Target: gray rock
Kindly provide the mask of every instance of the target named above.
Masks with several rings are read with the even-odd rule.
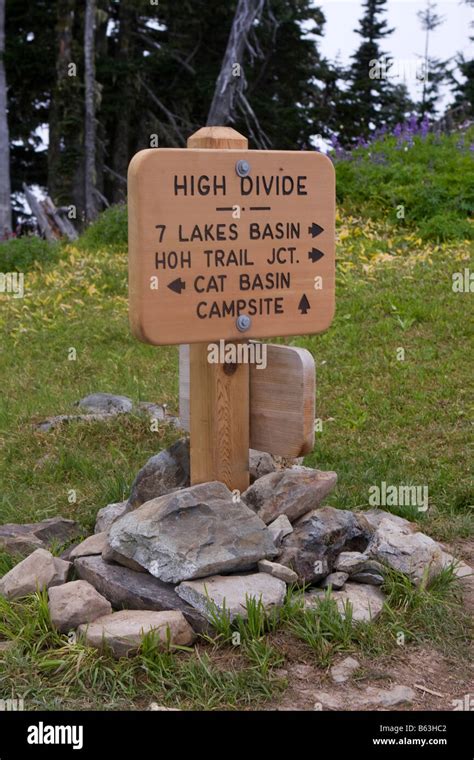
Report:
[[[379,509],[373,509],[361,512],[370,525],[374,530],[379,526],[382,520],[388,520],[396,526],[403,528],[412,532],[417,532],[418,528],[416,524],[406,519],[392,513]]]
[[[260,599],[266,610],[283,605],[286,593],[286,583],[266,573],[255,573],[257,574],[224,576],[217,575],[200,580],[183,582],[175,589],[178,595],[198,610],[205,617],[212,620],[212,612],[209,599],[221,613],[225,609],[232,621],[238,614],[243,618],[247,617],[246,605],[249,598]]]
[[[123,610],[98,618],[92,623],[79,626],[78,634],[85,639],[87,644],[101,650],[110,649],[116,658],[127,656],[139,650],[144,636],[154,631],[156,644],[160,648],[166,650],[169,646],[189,646],[194,642],[195,636],[194,631],[181,613],[176,611],[165,611],[159,612],[149,611]]]
[[[272,455],[266,452],[261,452],[257,450],[251,449],[249,451],[249,466],[250,482],[252,483],[263,476],[280,469],[278,463]]]
[[[382,612],[385,596],[380,589],[374,586],[350,583],[346,583],[344,590],[336,591],[331,591],[331,597],[336,601],[339,613],[346,618],[347,606],[349,602],[352,609],[352,620],[355,622],[367,622],[374,619]],[[314,607],[326,595],[326,591],[314,590],[305,594],[305,605],[309,607]]]
[[[321,581],[320,586],[323,588],[327,588],[331,587],[335,590],[339,590],[343,588],[345,584],[349,577],[348,573],[342,572],[332,572]]]
[[[340,691],[327,692],[318,690],[313,694],[319,709],[323,708],[331,710],[359,710],[364,707],[370,707],[376,709],[393,707],[404,703],[414,701],[416,694],[411,688],[399,685],[395,685],[389,689],[384,689],[368,686],[364,690],[347,687]]]
[[[97,533],[108,532],[113,523],[127,512],[132,509],[127,500],[122,502],[113,503],[102,508],[98,511],[96,521],[94,532]]]
[[[454,571],[454,575],[459,578],[464,578],[472,576],[474,571],[471,566],[461,560],[446,552],[440,547],[442,550],[442,564],[443,568],[450,566],[452,566]]]
[[[363,571],[355,574],[350,577],[351,582],[363,583],[371,585],[378,586],[383,585],[384,581],[384,576],[378,572],[367,570],[369,571]]]
[[[365,694],[362,695],[361,704],[365,706],[368,705],[377,705],[388,708],[396,706],[400,704],[412,702],[416,697],[415,691],[409,687],[398,685],[394,685],[389,689],[384,689],[370,686],[366,687]]]
[[[381,519],[367,549],[367,555],[392,568],[409,576],[415,584],[419,584],[424,577],[428,578],[439,573],[443,566],[443,553],[439,545],[424,533],[412,531],[411,527],[397,523],[391,519]]]
[[[107,539],[102,553],[102,557],[105,562],[118,564],[128,568],[137,572],[146,573],[147,571],[140,564],[116,551],[112,548]]]
[[[152,402],[139,402],[137,405],[137,410],[146,414],[152,419],[161,421],[165,420],[166,416],[166,407],[163,405],[159,405]]]
[[[371,530],[362,515],[357,515],[350,511],[337,509],[330,507],[323,507],[312,511],[300,518],[294,525],[294,532],[283,539],[281,553],[278,558],[279,562],[288,566],[296,571],[300,581],[307,583],[313,583],[325,577],[332,571],[336,558],[342,551],[349,550],[364,551],[371,536]]]
[[[265,572],[287,583],[296,583],[298,579],[297,574],[289,568],[283,565],[267,560],[262,560],[258,562],[258,570],[261,572]]]
[[[134,509],[151,500],[171,492],[175,489],[189,486],[190,478],[189,447],[189,439],[181,438],[169,448],[150,458],[143,468],[138,473],[133,483],[129,500],[129,504]]]
[[[80,536],[82,532],[79,526],[75,521],[58,516],[35,523],[19,524],[9,523],[0,526],[0,550],[12,555],[24,556],[39,548],[47,549],[53,545],[66,543]]]
[[[49,551],[39,548],[5,574],[0,581],[0,595],[10,599],[16,599],[34,593],[39,590],[66,582],[71,564],[53,556]]]
[[[129,398],[125,396],[116,395],[108,393],[95,393],[87,396],[80,400],[77,404],[80,408],[92,413],[122,413],[131,412],[133,408],[133,401]]]
[[[334,683],[344,683],[360,668],[360,664],[354,657],[347,657],[330,668],[330,674],[331,678]]]
[[[291,522],[320,505],[323,500],[335,487],[338,475],[334,472],[325,472],[303,467],[292,467],[292,468],[271,473],[260,478],[243,493],[242,498],[258,515],[267,524],[272,522],[280,515],[285,513]]]
[[[95,555],[101,554],[106,544],[107,537],[107,533],[103,532],[94,534],[88,537],[83,541],[72,549],[68,554],[68,559],[73,560],[82,556]]]
[[[10,640],[8,641],[0,641],[0,655],[12,649],[16,646],[16,642],[14,640]]]
[[[196,610],[181,599],[175,592],[174,586],[160,581],[147,573],[137,572],[119,565],[106,564],[101,557],[92,556],[78,559],[75,563],[75,569],[78,576],[88,581],[106,598],[110,601],[114,609],[132,609],[157,611],[170,610],[177,610],[183,612],[187,620],[197,632],[202,633],[209,631],[209,624]]]
[[[261,559],[274,557],[277,552],[264,523],[241,501],[234,502],[231,493],[223,483],[213,482],[198,485],[172,493],[150,501],[124,516],[110,527],[109,542],[112,548],[121,554],[134,560],[156,577],[166,582],[175,582],[202,577],[221,572],[229,572],[252,568]]]
[[[113,613],[110,602],[100,595],[91,584],[83,580],[79,580],[53,587],[49,589],[49,609],[52,624],[61,632],[65,633],[76,628],[83,623],[89,623],[102,616]]]
[[[283,538],[293,532],[293,528],[291,524],[286,515],[281,515],[268,525],[268,530],[277,549],[281,544]]]
[[[110,413],[80,414],[76,415],[58,415],[45,420],[35,426],[37,429],[43,432],[48,432],[60,426],[74,422],[104,421],[116,416],[116,412],[112,412]]]
[[[383,570],[383,565],[375,560],[370,558],[367,553],[357,552],[352,552],[344,551],[339,554],[334,563],[334,569],[341,572],[346,572],[351,576],[357,573],[366,572],[373,572],[381,574]]]
[[[55,570],[55,574],[52,582],[49,586],[54,586],[62,584],[67,582],[68,580],[73,566],[71,562],[58,557],[54,557]]]

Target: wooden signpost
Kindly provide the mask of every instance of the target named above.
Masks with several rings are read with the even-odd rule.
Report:
[[[255,364],[250,364],[249,383],[250,416],[249,423],[249,446],[254,449],[285,457],[301,457],[311,452],[314,445],[315,397],[315,364],[312,355],[305,349],[284,345],[266,344],[266,366],[263,368]],[[190,416],[189,345],[181,345],[179,357],[179,413],[181,428],[190,431]]]
[[[247,151],[247,139],[230,128],[208,126],[189,138],[188,149],[153,149],[139,152],[129,166],[129,270],[130,322],[135,337],[154,345],[190,343],[190,422],[192,483],[220,480],[232,488],[243,490],[248,486],[248,456],[251,414],[250,388],[256,409],[270,391],[254,369],[251,382],[248,363],[214,364],[209,362],[209,342],[316,333],[328,328],[334,315],[335,264],[334,259],[335,193],[334,169],[329,159],[317,152]],[[275,404],[253,426],[252,443],[270,446],[276,425],[265,427],[273,412],[275,420],[284,409],[284,387],[290,383],[281,376],[274,384]],[[309,386],[304,384],[300,403],[304,408]]]

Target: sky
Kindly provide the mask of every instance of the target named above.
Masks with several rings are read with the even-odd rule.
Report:
[[[322,9],[326,18],[325,33],[318,46],[322,54],[333,61],[339,53],[341,63],[346,64],[350,62],[350,57],[359,45],[362,38],[352,30],[358,27],[364,11],[362,0],[314,0],[314,5]],[[474,18],[474,9],[460,0],[440,0],[436,4],[436,13],[444,18],[444,22],[430,34],[430,55],[443,60],[453,57],[459,52],[464,52],[466,58],[473,58],[473,45],[469,40],[469,34],[474,35],[474,29],[469,27]],[[395,31],[383,40],[383,50],[397,59],[405,60],[414,59],[423,55],[425,43],[425,33],[421,27],[416,11],[426,9],[426,0],[388,0],[386,17],[390,28],[394,27]],[[414,77],[412,81],[406,81],[411,97],[417,97],[419,85]],[[444,88],[440,106],[445,107],[451,99],[448,88]]]

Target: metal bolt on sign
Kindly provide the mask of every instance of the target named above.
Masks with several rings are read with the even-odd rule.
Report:
[[[241,315],[237,318],[236,323],[236,325],[239,331],[244,332],[248,330],[250,328],[251,324],[251,318],[247,315]]]
[[[239,160],[236,164],[236,173],[241,177],[247,177],[251,170],[251,167],[249,163],[245,160]]]

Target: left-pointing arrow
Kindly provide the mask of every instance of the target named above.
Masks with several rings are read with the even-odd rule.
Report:
[[[185,281],[180,278],[178,278],[168,284],[168,288],[179,294],[185,289],[186,285]]]

